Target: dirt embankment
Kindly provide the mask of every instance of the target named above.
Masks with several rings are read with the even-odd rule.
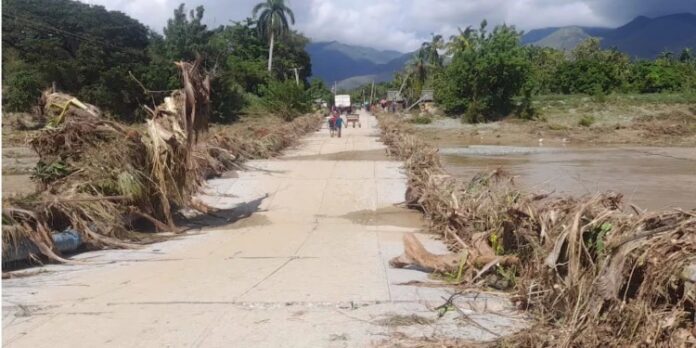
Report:
[[[541,108],[540,113],[541,120],[527,121],[511,118],[502,121],[483,124],[464,124],[455,119],[441,117],[434,120],[431,124],[417,127],[425,139],[443,146],[459,144],[496,145],[529,145],[541,143],[548,145],[558,145],[565,144],[588,145],[625,144],[660,146],[696,146],[696,104],[683,103],[667,104],[640,104],[598,103],[589,101],[582,105],[553,104]]]

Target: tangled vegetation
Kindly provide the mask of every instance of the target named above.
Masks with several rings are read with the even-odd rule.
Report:
[[[648,213],[637,210],[628,213],[620,194],[608,193],[582,198],[552,198],[547,195],[534,195],[519,191],[510,177],[499,171],[474,177],[469,183],[452,177],[440,166],[437,150],[409,132],[408,125],[390,116],[380,116],[383,139],[393,154],[404,160],[408,176],[407,204],[423,211],[433,231],[442,235],[459,254],[461,282],[485,285],[514,291],[514,300],[519,307],[533,314],[538,323],[529,329],[494,344],[502,346],[536,347],[641,346],[680,347],[696,344],[694,331],[696,308],[696,211],[675,211]],[[498,257],[485,265],[475,262],[479,258],[460,255],[481,255],[491,251]]]
[[[210,79],[201,70],[201,61],[191,63],[179,62],[183,88],[175,91],[160,106],[149,110],[151,117],[142,125],[127,125],[104,117],[99,109],[63,93],[44,92],[42,109],[50,124],[31,140],[31,145],[40,157],[35,176],[43,186],[38,194],[5,201],[3,209],[3,249],[31,240],[43,254],[54,260],[67,262],[53,246],[51,233],[69,228],[78,232],[90,248],[114,247],[119,248],[135,247],[141,240],[132,227],[140,222],[146,222],[159,231],[178,232],[175,215],[181,208],[192,208],[206,213],[213,210],[194,199],[203,180],[239,166],[241,160],[271,156],[291,144],[307,132],[315,130],[319,122],[319,116],[302,116],[293,121],[258,124],[254,128],[242,123],[237,127],[228,127],[208,132],[210,102]],[[233,131],[244,126],[246,131]]]

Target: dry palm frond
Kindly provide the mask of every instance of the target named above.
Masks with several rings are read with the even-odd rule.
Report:
[[[131,248],[140,242],[128,229],[135,218],[151,222],[158,230],[176,231],[173,213],[182,208],[210,210],[192,199],[205,177],[220,175],[224,171],[238,167],[238,162],[246,159],[267,157],[276,154],[308,132],[314,131],[320,120],[318,115],[303,116],[289,123],[275,123],[267,125],[261,137],[257,127],[251,131],[222,131],[199,142],[199,135],[207,130],[210,99],[210,80],[200,70],[200,62],[179,62],[184,89],[172,93],[163,104],[150,111],[152,116],[144,125],[128,126],[103,118],[97,108],[64,94],[46,92],[43,98],[44,113],[58,121],[41,131],[30,143],[41,159],[34,177],[44,185],[42,191],[35,195],[4,202],[3,219],[3,248],[10,247],[20,239],[31,240],[45,256],[57,261],[65,262],[53,245],[50,233],[68,228],[76,230],[90,247]],[[225,128],[240,129],[247,126],[241,124]]]

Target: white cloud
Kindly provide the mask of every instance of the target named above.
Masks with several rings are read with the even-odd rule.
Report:
[[[614,26],[622,24],[638,15],[660,15],[677,12],[696,12],[696,0],[383,0],[287,0],[295,13],[297,28],[315,41],[336,41],[378,48],[405,51],[414,50],[433,33],[441,33],[447,36],[456,32],[456,27],[477,26],[485,18],[492,25],[504,23],[516,25],[520,29],[527,30],[551,26],[575,25],[598,26]],[[181,0],[81,0],[90,3],[103,5],[109,9],[122,11],[160,32]],[[206,7],[205,22],[212,26],[227,24],[232,20],[242,20],[251,16],[252,6],[262,0],[186,0],[188,10],[202,4]]]

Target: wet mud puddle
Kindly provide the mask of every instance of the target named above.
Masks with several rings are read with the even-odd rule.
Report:
[[[549,192],[554,191],[558,194],[579,196],[598,192],[615,191],[624,194],[625,201],[650,210],[660,210],[674,208],[691,209],[696,208],[696,148],[640,147],[543,147],[499,146],[459,146],[441,148],[442,162],[451,174],[464,178],[470,178],[478,172],[502,168],[516,176],[517,182],[522,184],[526,189],[535,192]]]

